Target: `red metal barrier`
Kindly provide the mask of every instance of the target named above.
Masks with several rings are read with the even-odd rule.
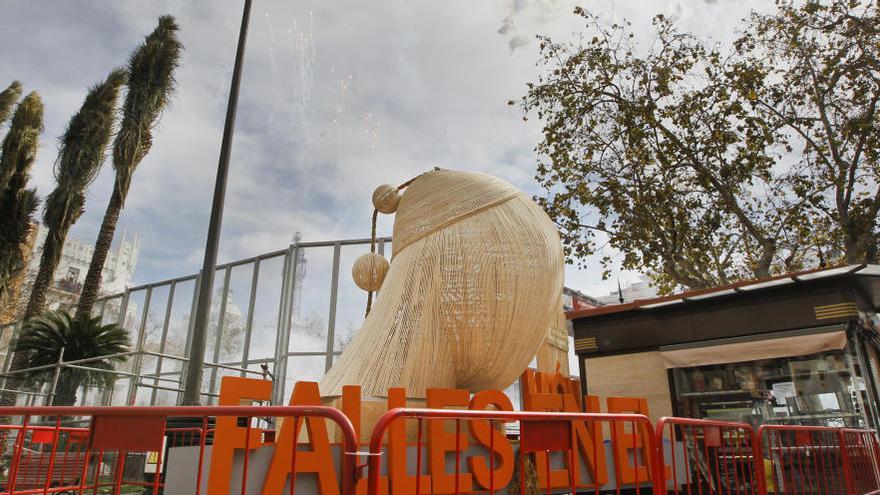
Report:
[[[646,416],[633,414],[560,413],[446,409],[401,409],[388,410],[377,422],[371,436],[368,467],[367,493],[459,494],[484,489],[492,493],[511,484],[525,494],[527,470],[535,471],[541,492],[576,491],[627,493],[720,495],[815,494],[880,494],[880,443],[874,431],[823,427],[764,425],[754,432],[749,424],[679,418],[662,418],[654,428]],[[207,482],[205,456],[210,445],[216,455],[221,422],[238,434],[241,444],[228,448],[239,451],[220,485],[222,493],[248,493],[248,480],[262,473],[256,468],[260,447],[272,445],[271,457],[281,451],[275,437],[278,418],[295,418],[292,429],[297,431],[305,418],[314,417],[333,420],[342,432],[337,477],[342,495],[354,495],[358,441],[351,423],[338,409],[318,406],[212,407],[0,407],[0,416],[21,417],[20,424],[0,426],[11,441],[11,451],[1,453],[8,471],[0,476],[0,494],[113,493],[138,490],[142,493],[202,493]],[[289,494],[301,488],[296,475],[296,447],[282,460],[291,464],[278,487],[288,481]],[[168,461],[186,478],[184,485],[170,485]],[[504,424],[518,421],[519,435],[505,435]],[[454,465],[448,466],[447,456],[454,456]],[[288,430],[288,441],[298,436]],[[383,479],[382,460],[388,467]],[[192,461],[181,468],[180,459]]]
[[[666,475],[666,470],[657,469],[658,485],[665,488],[667,493],[705,494],[746,494],[753,495],[758,492],[757,474],[753,444],[754,433],[751,424],[682,418],[664,417],[658,421],[655,431],[655,443],[657,450],[658,466],[669,465],[671,475]]]
[[[839,433],[846,457],[846,462],[849,467],[849,474],[852,481],[851,489],[857,494],[880,493],[880,465],[878,465],[878,456],[880,449],[876,432],[872,431],[851,429],[841,429]]]
[[[29,442],[22,438],[20,442],[16,442],[14,449],[19,453],[17,462],[12,463],[6,477],[20,486],[28,487],[41,493],[48,492],[55,486],[62,486],[78,478],[82,469],[85,453],[85,440],[89,429],[64,427],[56,419],[54,427],[46,426],[32,426],[26,431],[30,433]],[[2,425],[0,429],[5,431],[7,436],[13,431],[17,432],[21,427]],[[28,449],[25,445],[36,447]]]
[[[397,426],[399,435],[404,430],[397,420],[414,419],[417,423],[415,443],[415,463],[414,487],[406,493],[468,493],[475,465],[489,466],[489,478],[480,483],[490,494],[507,485],[509,481],[518,485],[520,494],[525,493],[526,455],[533,456],[541,490],[549,494],[556,488],[567,488],[573,495],[580,487],[590,487],[595,493],[609,489],[608,480],[602,479],[607,467],[603,431],[607,425],[615,448],[611,454],[615,458],[613,491],[619,494],[624,485],[635,493],[650,493],[654,486],[653,467],[654,439],[650,421],[645,415],[633,414],[562,413],[479,410],[398,408],[390,410],[380,417],[373,430],[370,443],[368,494],[381,494],[380,483],[382,457],[387,458],[390,469],[406,469],[405,453],[383,452],[383,439],[389,431],[389,451],[393,442],[389,430]],[[518,466],[508,466],[511,472],[518,467],[518,479],[494,479],[496,456],[500,457],[495,434],[484,435],[480,442],[490,453],[487,461],[478,453],[471,452],[469,458],[470,472],[462,473],[461,462],[464,452],[462,445],[466,440],[462,432],[461,421],[467,422],[471,434],[495,431],[498,424],[519,421]],[[428,457],[445,458],[447,452],[455,454],[454,473],[438,473],[433,461],[429,475],[423,472],[423,438],[426,425],[429,430]],[[551,468],[551,452],[561,452],[565,470]],[[454,421],[455,435],[451,442],[444,432],[444,422]],[[581,480],[579,456],[586,461],[590,481]],[[454,480],[451,491],[444,489],[440,476]],[[559,483],[563,470],[567,483]],[[503,464],[496,472],[505,473]]]
[[[250,451],[247,443],[258,428],[255,422],[283,418],[294,421],[297,426],[304,418],[315,417],[332,420],[341,431],[343,442],[340,451],[340,494],[353,495],[357,440],[352,424],[346,416],[336,409],[322,406],[213,406],[209,407],[12,407],[0,408],[0,416],[21,417],[21,424],[0,426],[14,440],[11,453],[2,453],[8,471],[0,489],[0,494],[75,493],[121,493],[125,487],[141,487],[142,492],[157,495],[165,490],[168,471],[164,458],[174,448],[193,447],[193,470],[184,473],[193,477],[191,494],[200,495],[205,481],[205,450],[213,441],[214,429],[209,426],[209,418],[235,417],[239,427],[244,430],[245,452]],[[250,455],[243,455],[240,473],[242,495],[247,493]],[[187,417],[196,426],[174,427],[168,424],[171,418],[178,422]],[[270,444],[274,438],[273,432],[259,429],[265,443]],[[89,428],[65,426],[76,421],[87,422]],[[296,455],[291,455],[290,473],[296,473]],[[294,475],[289,475],[290,494],[294,493]],[[174,493],[182,493],[178,487]]]
[[[875,432],[868,430],[857,430],[814,426],[762,425],[756,433],[756,458],[763,460],[759,466],[764,471],[759,478],[762,494],[773,493],[871,494],[880,492],[880,480],[878,476],[878,446]]]

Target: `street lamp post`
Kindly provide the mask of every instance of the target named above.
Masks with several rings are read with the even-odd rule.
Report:
[[[251,8],[252,0],[245,0],[232,78],[216,179],[209,227],[206,242],[203,266],[199,278],[198,299],[185,379],[183,398],[183,405],[199,405],[203,366],[212,298],[212,294],[222,220],[224,202],[238,100],[241,75]]]

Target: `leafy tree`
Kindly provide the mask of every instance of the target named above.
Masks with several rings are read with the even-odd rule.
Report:
[[[117,222],[129,190],[133,173],[151,148],[153,139],[152,131],[174,90],[174,72],[179,63],[182,46],[177,36],[178,26],[172,16],[162,16],[157,27],[131,55],[128,67],[128,91],[123,106],[120,127],[115,139],[113,149],[113,163],[116,173],[115,184],[96,240],[94,252],[77,307],[76,318],[83,319],[90,317],[101,283],[102,270],[111,246]]]
[[[804,215],[807,226],[829,234],[813,241],[824,253],[842,252],[845,262],[878,262],[877,218],[880,207],[880,169],[877,162],[880,149],[880,118],[877,107],[880,100],[880,14],[877,2],[845,0],[795,3],[776,0],[777,11],[769,15],[753,13],[748,20],[747,32],[735,43],[736,54],[741,59],[731,81],[750,103],[753,115],[785,129],[789,144],[800,153],[787,179],[798,199],[809,206]]]
[[[115,375],[97,370],[114,370],[116,365],[126,361],[126,356],[114,356],[127,351],[130,344],[127,332],[120,326],[116,324],[101,325],[100,318],[74,319],[64,311],[51,311],[27,321],[22,328],[22,333],[16,348],[18,354],[22,354],[26,369],[55,364],[63,351],[63,361],[69,361],[106,357],[106,358],[84,363],[83,367],[94,368],[95,370],[63,367],[60,373],[52,405],[74,405],[76,401],[76,392],[80,386],[111,387],[115,380]],[[27,380],[37,383],[50,383],[54,380],[55,368],[49,368],[28,374]]]
[[[13,108],[21,95],[22,89],[21,83],[18,81],[13,81],[6,89],[0,92],[0,124],[4,123],[10,116]]]
[[[704,288],[821,263],[846,250],[848,261],[868,260],[876,209],[862,208],[845,223],[828,214],[827,203],[835,198],[830,173],[824,171],[818,151],[831,154],[830,143],[845,141],[854,155],[864,161],[850,177],[864,189],[876,186],[876,97],[850,98],[857,91],[876,87],[877,78],[844,66],[858,63],[843,60],[863,60],[854,46],[870,42],[877,49],[876,31],[868,21],[876,7],[861,9],[858,20],[844,20],[858,8],[837,6],[794,8],[782,2],[774,15],[753,15],[747,20],[746,33],[732,49],[710,44],[677,29],[661,15],[654,18],[655,36],[650,47],[637,46],[628,24],[606,26],[582,8],[574,11],[585,19],[588,29],[571,43],[540,37],[542,75],[519,102],[527,117],[532,112],[543,122],[543,139],[535,149],[542,157],[536,177],[547,193],[538,199],[558,225],[571,262],[600,252],[604,242],[623,253],[622,266],[628,269],[646,269],[661,292],[681,287]],[[841,73],[836,84],[822,87],[824,101],[847,100],[847,107],[838,106],[839,130],[850,129],[843,115],[869,116],[868,124],[858,127],[866,138],[857,154],[859,138],[839,133],[812,152],[797,144],[795,124],[804,127],[809,88],[794,89],[795,81],[805,86],[805,57],[814,57],[830,74]],[[834,36],[816,17],[824,12],[835,12],[841,24],[858,24],[862,29],[858,42],[847,44],[833,40]],[[802,37],[817,45],[802,53],[775,42],[783,34]],[[858,249],[843,248],[847,231],[864,240]],[[853,193],[850,210],[863,200]],[[606,277],[611,259],[603,257]],[[818,121],[809,128],[821,131]],[[830,180],[813,180],[823,174]]]
[[[7,292],[12,282],[25,267],[23,247],[31,228],[31,219],[38,202],[35,189],[28,189],[27,184],[30,177],[30,170],[36,158],[39,136],[43,128],[43,104],[37,92],[32,92],[23,99],[16,109],[9,129],[0,148],[0,213],[0,298],[7,297]]]
[[[83,213],[85,202],[85,191],[97,175],[104,160],[106,149],[113,131],[117,99],[120,89],[126,78],[125,71],[118,69],[111,72],[106,80],[90,89],[81,108],[71,119],[61,141],[61,147],[55,167],[56,187],[46,200],[43,219],[48,231],[39,267],[24,316],[25,320],[42,313],[45,308],[47,290],[51,284],[61,256],[66,237],[70,229]]]
[[[577,9],[596,36],[571,43],[556,43],[547,38],[541,38],[542,60],[545,70],[538,83],[531,85],[521,104],[526,112],[535,111],[544,122],[544,138],[536,150],[551,161],[539,165],[537,178],[549,193],[539,200],[557,224],[570,255],[578,259],[597,252],[596,233],[606,235],[611,245],[624,252],[623,265],[628,268],[647,267],[665,290],[675,286],[706,287],[750,274],[769,275],[778,247],[775,242],[779,221],[757,198],[743,197],[749,188],[767,185],[773,161],[766,151],[778,137],[766,123],[751,118],[725,82],[726,62],[720,53],[691,36],[680,33],[662,16],[655,17],[656,41],[646,55],[639,56],[628,26],[604,26],[585,10]],[[599,217],[594,224],[583,221],[588,215]]]

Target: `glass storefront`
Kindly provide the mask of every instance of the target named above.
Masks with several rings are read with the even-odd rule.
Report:
[[[867,400],[867,394],[857,359],[848,345],[845,349],[802,356],[768,359],[672,369],[676,408],[679,416],[751,423],[755,425],[776,423],[844,427],[866,427],[864,405]]]

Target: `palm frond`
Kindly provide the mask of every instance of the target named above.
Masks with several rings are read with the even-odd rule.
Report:
[[[50,230],[69,229],[82,213],[85,201],[85,191],[100,171],[115,123],[116,104],[121,87],[126,80],[127,74],[123,69],[114,69],[105,81],[92,87],[87,95],[81,108],[71,119],[60,141],[59,155],[55,165],[56,188],[47,197],[43,216],[44,222]]]
[[[0,194],[0,211],[5,211],[0,217],[0,300],[5,298],[14,281],[25,268],[25,249],[26,241],[31,229],[31,220],[37,207],[38,201],[35,189],[27,189],[16,194],[10,191]]]
[[[43,103],[38,93],[32,92],[23,99],[16,108],[8,131],[0,148],[0,190],[4,190],[9,187],[23,188],[29,176],[30,169],[35,159],[38,146],[38,138],[43,129]]]
[[[0,93],[0,124],[4,123],[11,115],[13,107],[20,97],[22,90],[22,84],[18,81],[13,81],[7,88]]]
[[[117,365],[126,362],[126,356],[116,355],[128,351],[130,342],[127,331],[116,323],[102,325],[99,317],[82,320],[76,319],[64,311],[50,311],[25,323],[15,351],[25,355],[25,368],[31,368],[56,364],[62,352],[64,362],[93,358],[105,358],[83,363],[84,367],[93,369],[63,368],[64,380],[76,386],[110,386],[115,380],[114,373],[105,373],[97,370],[114,370]],[[30,378],[36,382],[46,382],[51,380],[54,374],[54,369],[50,369],[30,373]]]
[[[175,89],[174,71],[179,65],[180,57],[183,47],[177,36],[178,25],[172,16],[164,16],[159,19],[158,26],[133,52],[129,61],[128,71],[129,75],[128,90],[122,111],[122,120],[114,144],[113,161],[116,172],[116,187],[124,197],[127,193],[134,170],[150,149],[152,144],[152,131]]]
[[[27,189],[31,168],[35,160],[38,147],[38,139],[43,127],[43,104],[37,92],[32,92],[17,106],[9,129],[0,147],[0,269],[0,298],[4,297],[12,282],[24,266],[22,247],[30,230],[30,222],[37,204],[36,190]]]

